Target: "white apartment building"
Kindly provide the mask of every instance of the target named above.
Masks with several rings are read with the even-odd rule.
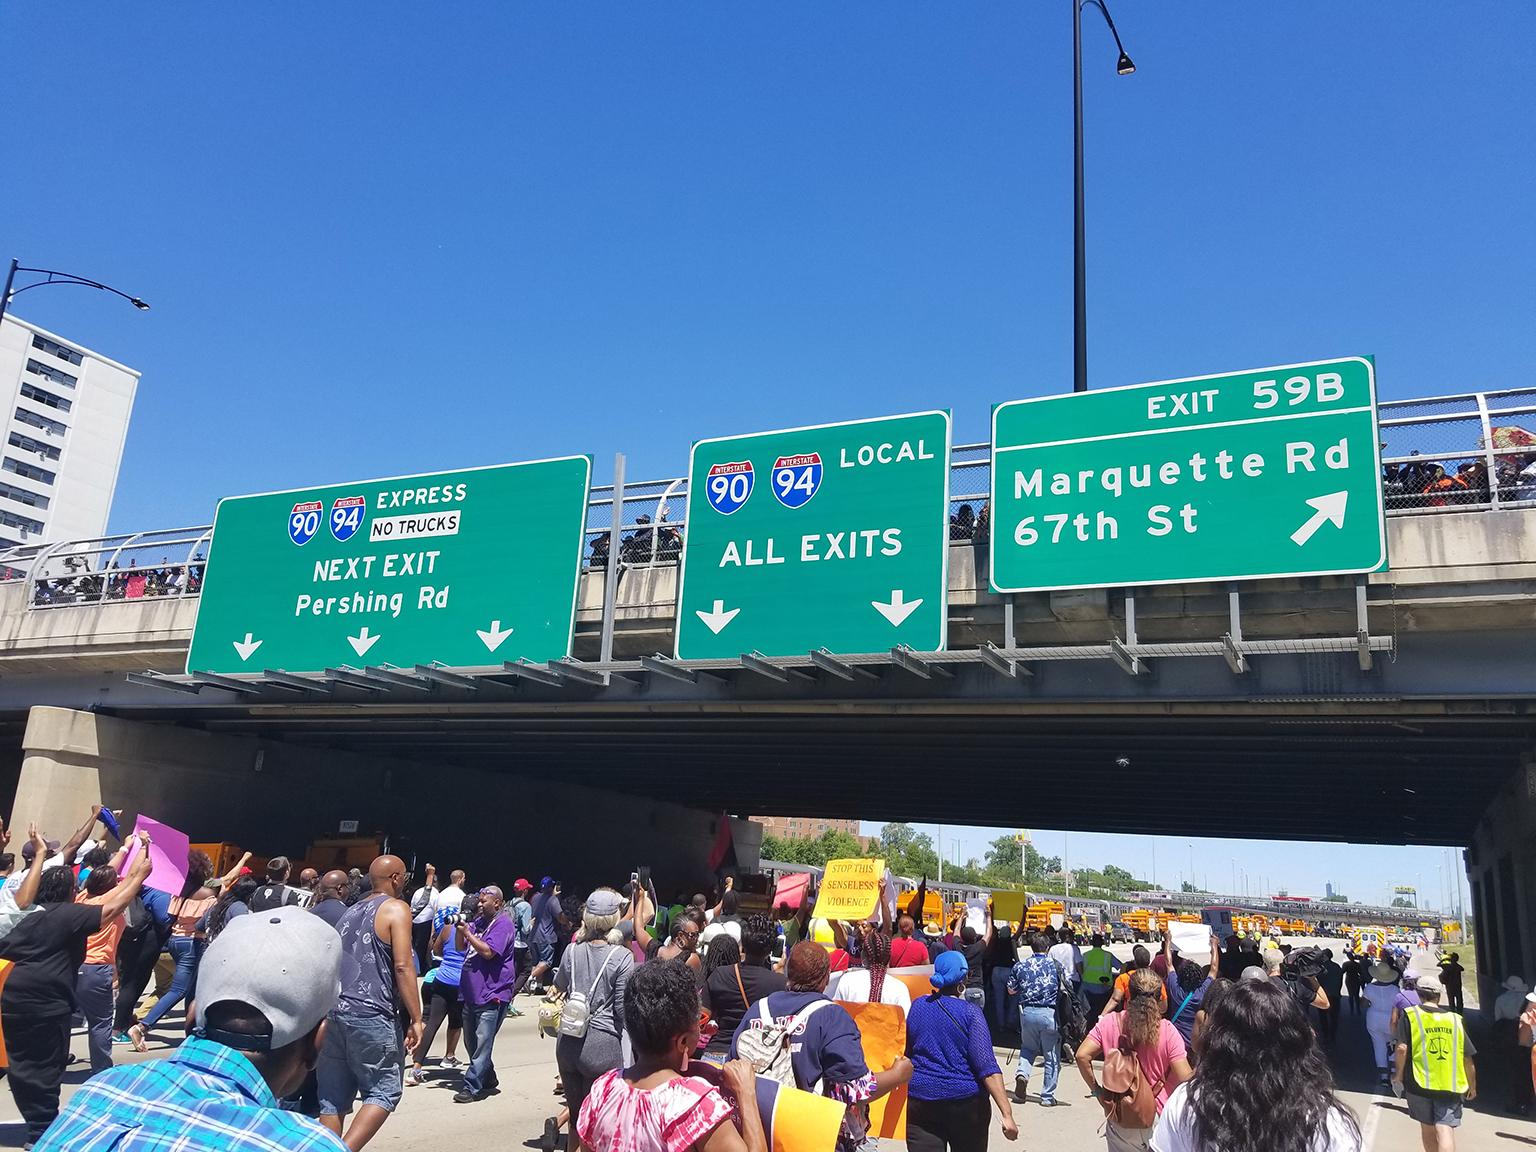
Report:
[[[140,373],[8,313],[0,322],[0,426],[4,429],[0,452],[0,548],[105,535]]]

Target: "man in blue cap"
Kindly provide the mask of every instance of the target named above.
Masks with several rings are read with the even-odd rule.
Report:
[[[562,929],[568,930],[570,926],[563,912],[560,901],[560,885],[553,877],[545,876],[542,880],[539,893],[532,899],[533,930],[530,946],[531,957],[534,963],[529,979],[529,991],[541,990],[543,978],[553,967],[557,940]]]

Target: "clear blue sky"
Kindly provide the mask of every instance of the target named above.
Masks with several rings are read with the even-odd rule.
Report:
[[[0,8],[11,168],[0,210],[0,254],[98,277],[152,301],[149,315],[79,289],[24,296],[17,312],[145,371],[112,520],[120,530],[206,522],[219,495],[583,451],[603,478],[623,450],[633,478],[680,474],[695,437],[942,406],[954,409],[958,439],[984,440],[990,404],[1071,385],[1071,7],[1056,3],[289,6],[10,4]],[[1114,13],[1139,72],[1119,79],[1111,40],[1092,9],[1085,14],[1091,381],[1110,385],[1354,353],[1375,354],[1385,397],[1536,381],[1536,154],[1529,135],[1536,5],[1520,0],[1475,5],[1296,3],[1232,7],[1119,0]]]

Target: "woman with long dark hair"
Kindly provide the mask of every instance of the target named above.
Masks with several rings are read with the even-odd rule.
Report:
[[[1106,1118],[1105,1133],[1109,1152],[1131,1152],[1148,1148],[1152,1128],[1126,1126],[1115,1121],[1110,1100],[1101,1094],[1093,1070],[1093,1062],[1116,1050],[1134,1055],[1143,1079],[1155,1097],[1156,1110],[1162,1111],[1171,1093],[1192,1075],[1182,1035],[1163,1015],[1159,992],[1163,984],[1149,967],[1134,972],[1128,985],[1129,997],[1125,1012],[1103,1014],[1076,1052],[1076,1063],[1091,1092],[1100,1099]]]
[[[214,863],[205,852],[189,851],[187,877],[178,895],[172,898],[169,905],[171,926],[168,949],[175,964],[171,985],[142,1021],[132,1026],[128,1034],[136,1051],[147,1051],[147,1033],[160,1019],[185,998],[190,998],[194,990],[196,969],[204,944],[199,927],[200,922],[212,909],[220,893],[220,882],[214,879]]]
[[[1358,1152],[1362,1142],[1356,1117],[1335,1097],[1331,1071],[1303,1009],[1287,989],[1267,980],[1241,982],[1228,989],[1213,1008],[1197,1043],[1195,1075],[1170,1096],[1151,1138],[1152,1152]]]
[[[880,1003],[900,1007],[905,1014],[911,1007],[911,992],[900,979],[886,977],[890,965],[892,938],[885,930],[871,927],[865,932],[861,949],[865,967],[858,969],[851,969],[842,975],[837,986],[835,998],[841,1001],[859,1003]]]
[[[234,918],[250,912],[249,902],[259,888],[256,879],[250,876],[242,876],[217,898],[212,908],[205,916],[203,926],[207,942],[211,943]]]

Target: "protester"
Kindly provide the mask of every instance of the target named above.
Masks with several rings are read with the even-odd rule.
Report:
[[[561,907],[559,883],[546,875],[543,879],[539,893],[531,900],[531,910],[534,922],[531,949],[534,966],[530,973],[529,990],[537,990],[542,986],[541,982],[554,965],[556,943],[560,930],[570,927]]]
[[[1196,1013],[1191,1039],[1186,1046],[1192,1065],[1198,1060],[1200,1038],[1208,1025],[1210,1015],[1214,1012],[1222,997],[1234,986],[1234,982],[1218,976],[1205,992],[1200,1006]]]
[[[724,1062],[736,1032],[751,1007],[767,996],[785,989],[787,980],[783,974],[772,970],[770,959],[775,933],[774,924],[762,915],[749,915],[742,924],[742,958],[739,964],[717,967],[706,976],[701,999],[718,1029],[704,1050],[704,1058]]]
[[[791,950],[786,964],[787,989],[763,998],[743,1020],[734,1037],[730,1052],[731,1060],[742,1054],[743,1036],[755,1029],[774,1029],[798,1036],[798,1043],[791,1046],[791,1063],[797,1087],[821,1093],[848,1106],[837,1146],[847,1152],[863,1142],[867,1126],[865,1104],[908,1082],[913,1068],[907,1057],[898,1057],[890,1068],[874,1074],[865,1064],[859,1030],[848,1012],[824,996],[830,972],[826,949],[813,941],[802,941]]]
[[[624,1004],[624,1024],[635,1058],[628,1068],[607,1071],[593,1084],[582,1109],[577,1131],[583,1147],[603,1152],[769,1152],[758,1109],[753,1068],[746,1060],[731,1060],[720,1073],[721,1081],[737,1102],[734,1109],[713,1083],[697,1074],[705,1067],[691,1063],[700,1038],[695,985],[691,975],[675,964],[648,964],[637,970],[628,982]],[[731,1123],[734,1112],[741,1127]]]
[[[100,1072],[112,1066],[112,1033],[117,953],[125,925],[125,915],[116,915],[104,921],[101,928],[87,939],[83,959],[76,976],[76,1001],[85,1024],[92,1072]],[[126,858],[126,850],[117,857],[92,868],[88,874],[84,890],[75,897],[78,904],[101,906],[119,883],[118,871]],[[125,911],[137,898],[136,894],[125,906]]]
[[[1104,1012],[1112,1012],[1121,1010],[1129,999],[1129,983],[1135,971],[1152,967],[1150,952],[1143,946],[1138,944],[1133,948],[1130,966],[1122,968],[1115,980],[1111,996],[1105,1007]],[[1166,1008],[1166,986],[1164,986],[1163,1001]]]
[[[80,848],[91,836],[104,811],[102,805],[92,805],[87,819],[62,845],[56,840],[29,837],[21,846],[22,867],[11,871],[0,886],[0,911],[12,925],[20,918],[12,915],[18,911],[17,892],[34,870],[44,871],[53,867],[67,867],[72,865]],[[108,818],[114,818],[114,814],[108,812]]]
[[[472,919],[460,917],[455,938],[468,950],[461,981],[466,1052],[469,1058],[463,1089],[453,1097],[455,1103],[477,1102],[498,1090],[498,1079],[492,1058],[493,1045],[511,999],[516,974],[514,952],[515,930],[511,918],[504,913],[504,896],[498,887],[490,886],[480,889],[477,915]]]
[[[251,912],[250,903],[260,891],[254,878],[248,876],[237,879],[233,885],[219,895],[211,909],[207,912],[199,923],[198,928],[207,943],[211,943],[233,919]],[[270,905],[268,909],[283,905]]]
[[[939,957],[930,980],[936,991],[912,1003],[907,1020],[907,1049],[913,1065],[909,1087],[907,1146],[913,1152],[986,1152],[990,1117],[989,1101],[997,1108],[1004,1138],[1017,1140],[1018,1129],[983,1014],[975,1005],[960,998],[969,969],[960,953],[948,952]]]
[[[1070,926],[1063,926],[1056,933],[1056,943],[1048,949],[1048,954],[1062,970],[1066,978],[1069,990],[1074,998],[1078,998],[1082,989],[1082,975],[1084,967],[1083,953],[1077,944],[1075,931]]]
[[[1394,1029],[1395,1058],[1392,1085],[1395,1092],[1404,1097],[1411,1117],[1420,1123],[1423,1146],[1445,1152],[1455,1152],[1455,1129],[1460,1126],[1464,1101],[1476,1100],[1475,1047],[1466,1032],[1461,1016],[1440,1004],[1442,989],[1438,979],[1427,974],[1416,981],[1419,1004],[1403,1008]]]
[[[1011,926],[1006,920],[993,919],[993,937],[986,951],[984,965],[987,1019],[997,1034],[1012,1030],[1017,1018],[1015,1002],[1007,990],[1007,980],[1018,957],[1015,937]],[[893,947],[893,966],[897,966]]]
[[[294,1095],[316,1063],[328,1015],[336,1003],[341,948],[336,934],[300,909],[286,908],[239,919],[208,948],[200,974],[194,1031],[169,1059],[118,1067],[93,1078],[80,1088],[35,1147],[35,1152],[84,1152],[99,1149],[170,1149],[191,1152],[344,1152],[345,1146],[315,1121],[279,1107],[277,1100]]]
[[[1162,983],[1150,968],[1138,971],[1131,979],[1129,1000],[1125,1012],[1103,1014],[1075,1053],[1076,1064],[1092,1095],[1099,1100],[1105,1115],[1107,1147],[1112,1152],[1129,1152],[1149,1148],[1152,1127],[1134,1127],[1118,1122],[1117,1097],[1101,1088],[1095,1077],[1092,1064],[1114,1051],[1126,1051],[1135,1057],[1143,1081],[1155,1100],[1154,1112],[1161,1113],[1171,1092],[1192,1076],[1183,1035],[1162,1014],[1158,993]],[[1214,936],[1212,970],[1220,963]]]
[[[513,883],[513,896],[509,908],[509,913],[513,920],[515,930],[514,953],[517,976],[513,991],[513,1002],[509,1009],[509,1015],[518,1016],[523,1015],[515,1006],[515,998],[527,988],[533,964],[531,950],[533,927],[533,913],[528,897],[532,885],[527,879],[519,878]]]
[[[1121,966],[1119,960],[1105,948],[1105,936],[1096,933],[1091,936],[1089,949],[1083,953],[1082,987],[1087,1010],[1087,1019],[1090,1027],[1104,1010],[1113,990],[1113,981]]]
[[[891,956],[891,966],[897,968],[926,966],[931,962],[927,946],[915,936],[916,930],[916,922],[910,914],[903,914],[898,918],[896,934],[892,941]]]
[[[1392,1041],[1393,1010],[1398,991],[1397,982],[1398,972],[1384,961],[1377,961],[1370,966],[1371,983],[1363,989],[1362,997],[1366,1005],[1365,1019],[1366,1029],[1371,1041],[1380,1084],[1389,1084]]]
[[[336,1006],[329,1016],[317,1068],[320,1120],[330,1131],[342,1137],[343,1123],[360,1095],[361,1105],[345,1130],[344,1143],[354,1152],[364,1147],[383,1125],[402,1097],[404,1057],[418,1048],[424,1029],[414,963],[409,905],[401,898],[407,871],[400,858],[386,854],[373,860],[368,875],[372,894],[350,907],[335,926],[341,942],[343,980]]]
[[[594,1081],[623,1064],[620,1021],[624,1019],[624,990],[636,964],[628,948],[609,943],[607,935],[617,927],[624,904],[622,894],[610,888],[598,888],[588,896],[582,915],[582,940],[568,948],[556,975],[556,986],[565,996],[555,1054],[570,1116],[570,1149],[575,1152],[582,1107]]]
[[[883,930],[872,927],[863,934],[862,952],[864,967],[851,969],[844,973],[838,982],[835,998],[839,1001],[858,1003],[880,1003],[900,1007],[904,1014],[910,1010],[911,998],[907,986],[899,979],[886,975],[890,966],[891,937]]]
[[[1365,980],[1365,965],[1357,954],[1351,952],[1342,966],[1343,975],[1352,1013],[1358,1015],[1361,1011],[1362,990]]]
[[[1065,981],[1065,974],[1048,954],[1049,940],[1045,933],[1035,932],[1028,940],[1032,955],[1021,958],[1012,971],[1007,990],[1018,998],[1021,1035],[1014,1090],[1015,1100],[1024,1104],[1036,1055],[1044,1059],[1044,1079],[1039,1098],[1041,1106],[1054,1107],[1060,1064],[1060,1042],[1056,1014],[1057,996]]]
[[[688,967],[701,987],[704,977],[702,956],[697,952],[697,946],[702,930],[702,923],[691,913],[685,913],[674,920],[671,941],[658,947],[655,958],[665,961],[676,961]]]
[[[1520,1028],[1523,1016],[1532,1006],[1528,999],[1528,987],[1521,977],[1512,974],[1506,980],[1492,1007],[1492,1044],[1506,1070],[1510,1087],[1508,1103],[1509,1110],[1519,1115],[1529,1114],[1533,1097],[1532,1045],[1529,1032]]]
[[[9,1062],[7,1078],[16,1106],[26,1124],[28,1142],[35,1142],[58,1114],[60,1083],[69,1055],[71,1017],[77,1009],[76,984],[89,938],[124,911],[151,870],[148,835],[140,833],[141,850],[128,874],[96,904],[75,904],[75,878],[68,866],[43,867],[37,888],[37,912],[27,916],[0,943],[0,958],[14,964],[0,993],[0,1021]],[[31,842],[37,852],[46,852],[40,836]]]
[[[1218,940],[1213,934],[1210,938],[1211,957],[1207,967],[1202,968],[1195,962],[1176,956],[1172,951],[1171,934],[1165,934],[1164,954],[1168,962],[1168,973],[1163,982],[1162,1003],[1168,1008],[1168,1018],[1187,1046],[1192,1042],[1194,1025],[1203,997],[1218,976],[1220,959]]]
[[[255,889],[255,893],[249,903],[249,910],[259,912],[286,906],[299,906],[304,903],[305,893],[302,889],[289,886],[287,882],[291,873],[291,862],[287,856],[280,855],[269,858],[265,868],[265,882]]]
[[[441,908],[437,914],[438,931],[432,943],[435,955],[442,957],[425,986],[425,1007],[426,1024],[422,1039],[413,1053],[413,1063],[406,1075],[406,1086],[416,1086],[423,1083],[423,1067],[438,1030],[445,1020],[448,1024],[443,1067],[459,1068],[456,1052],[463,1029],[462,973],[467,954],[467,944],[457,932],[460,916],[473,917],[479,915],[479,896],[473,894],[465,897],[463,904],[456,910]]]
[[[434,925],[438,911],[440,891],[437,885],[436,867],[428,862],[425,866],[425,882],[412,895],[410,902],[412,917],[412,941],[419,971],[425,974],[431,966],[433,941],[435,936]]]
[[[326,872],[319,880],[314,896],[314,901],[309,910],[334,928],[348,909],[345,898],[350,886],[350,879],[345,871],[337,869]]]
[[[1286,991],[1263,979],[1230,985],[1219,998],[1198,1041],[1193,1077],[1170,1094],[1148,1144],[1153,1152],[1359,1152],[1362,1137],[1356,1119],[1335,1096],[1331,1072],[1300,1004]]]
[[[965,999],[979,1008],[985,1008],[985,994],[986,957],[995,937],[989,902],[984,933],[978,933],[975,928],[968,924],[963,925],[951,938],[951,948],[964,956],[968,965],[968,974],[963,995]]]
[[[1389,1025],[1389,1030],[1395,1035],[1398,1029],[1398,1023],[1406,1009],[1417,1006],[1422,1002],[1417,989],[1419,977],[1416,971],[1409,969],[1402,973],[1396,995],[1393,999]]]
[[[1317,977],[1321,988],[1328,1000],[1328,1006],[1318,1010],[1319,1032],[1324,1041],[1331,1043],[1336,1039],[1341,1012],[1341,1002],[1343,994],[1344,976],[1343,968],[1335,961],[1332,949],[1323,949],[1324,962],[1322,970]]]
[[[312,908],[319,883],[320,875],[316,868],[306,867],[299,874],[298,888],[302,894],[301,907]]]
[[[1464,1013],[1463,986],[1464,968],[1459,962],[1459,954],[1453,951],[1447,953],[1439,959],[1438,964],[1440,971],[1440,982],[1444,990],[1445,1004],[1449,1009],[1458,1013]]]
[[[222,890],[222,880],[213,879],[214,866],[210,856],[200,851],[189,851],[187,877],[178,895],[169,901],[168,910],[170,921],[168,949],[175,966],[171,984],[143,1020],[129,1028],[127,1033],[136,1051],[147,1051],[147,1034],[173,1007],[192,995],[197,967],[204,943],[198,925],[217,900]]]

